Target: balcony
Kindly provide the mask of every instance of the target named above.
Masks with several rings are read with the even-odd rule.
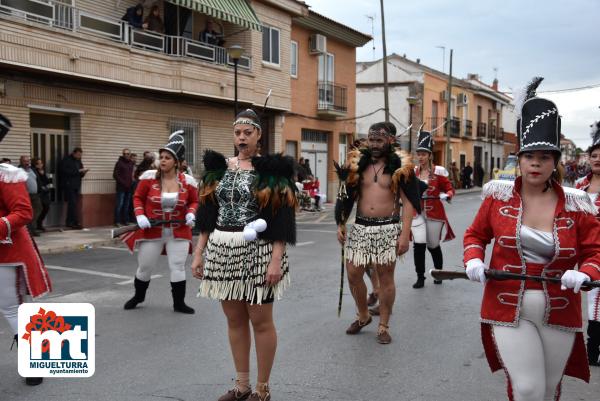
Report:
[[[479,122],[477,125],[477,138],[485,138],[487,135],[487,124],[485,123]]]
[[[489,139],[492,140],[496,140],[497,138],[497,127],[494,125],[490,124],[489,127]]]
[[[503,128],[499,128],[497,135],[497,140],[501,142],[504,142],[504,132]]]
[[[56,28],[67,31],[75,32],[111,40],[130,47],[163,54],[175,57],[184,57],[197,59],[216,65],[233,66],[233,62],[229,57],[225,48],[204,43],[180,36],[171,36],[149,31],[132,28],[127,22],[95,15],[65,4],[49,2],[45,3],[32,0],[0,0],[0,15],[6,15]],[[251,58],[243,55],[238,64],[241,69],[251,70]]]
[[[470,120],[465,120],[465,125],[464,136],[467,137],[472,137],[473,133],[472,132],[472,121]]]
[[[450,133],[451,137],[456,137],[457,139],[460,135],[460,118],[456,117],[452,117],[451,121],[450,122]]]
[[[347,114],[347,87],[329,82],[320,81],[318,84],[318,94],[317,113],[320,117],[333,118],[344,116]]]

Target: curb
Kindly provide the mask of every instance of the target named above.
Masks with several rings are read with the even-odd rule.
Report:
[[[454,196],[456,197],[457,196],[465,195],[477,193],[481,193],[482,189],[481,188],[477,188],[475,189],[461,190],[460,192],[456,191]]]
[[[113,239],[93,241],[82,244],[74,244],[62,246],[52,247],[37,246],[41,255],[46,255],[62,253],[81,251],[98,247],[113,245],[121,241],[117,238]]]

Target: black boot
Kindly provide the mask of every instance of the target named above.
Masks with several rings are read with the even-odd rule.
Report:
[[[417,274],[417,281],[413,284],[413,288],[417,289],[424,287],[425,275],[425,256],[426,244],[422,243],[414,243],[413,248],[413,252],[415,264],[415,270]]]
[[[589,365],[594,366],[600,366],[599,360],[600,354],[600,322],[596,321],[589,320],[588,323],[587,333],[588,335],[587,350]]]
[[[185,280],[178,282],[171,282],[173,302],[174,311],[183,313],[188,314],[194,314],[195,310],[185,304],[184,299],[186,291],[186,281]]]
[[[150,281],[144,281],[140,280],[135,276],[134,283],[135,293],[133,297],[125,303],[124,308],[126,310],[134,309],[137,305],[145,300],[146,291],[147,291]]]
[[[43,378],[41,377],[25,377],[25,382],[27,385],[34,386],[41,384],[43,382]],[[17,334],[15,334],[13,340],[13,342],[11,346],[11,351],[15,344],[16,344],[18,348],[18,339]]]
[[[433,248],[428,248],[429,252],[431,253],[434,264],[434,268],[437,270],[442,270],[443,266],[443,256],[440,245],[439,247]],[[434,284],[442,284],[442,280],[434,280]]]

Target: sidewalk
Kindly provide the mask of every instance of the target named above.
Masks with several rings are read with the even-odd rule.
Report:
[[[42,255],[77,251],[104,246],[114,246],[120,244],[120,239],[111,239],[111,231],[114,227],[111,226],[107,227],[96,227],[79,230],[51,231],[44,233],[39,237],[34,238]],[[468,189],[461,189],[457,190],[455,196],[478,193],[482,192],[480,187]],[[328,203],[326,208],[330,212],[333,208],[333,204]]]

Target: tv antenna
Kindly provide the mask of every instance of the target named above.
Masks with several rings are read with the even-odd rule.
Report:
[[[375,49],[376,51],[375,44],[374,25],[374,20],[375,22],[376,15],[365,15],[367,19],[368,19],[371,21],[372,29],[372,40],[373,48],[372,46],[373,56],[373,60],[375,60]]]

